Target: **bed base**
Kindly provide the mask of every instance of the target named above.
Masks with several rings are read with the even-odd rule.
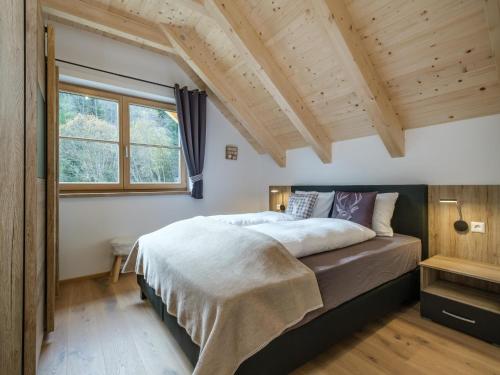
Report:
[[[416,269],[363,294],[323,314],[304,325],[283,334],[275,339],[263,349],[242,363],[235,374],[240,375],[277,375],[286,374],[299,367],[341,340],[357,331],[367,324],[383,317],[392,312],[397,310],[403,305],[417,300],[419,295],[419,271],[417,267]],[[137,280],[141,290],[141,298],[147,298],[168,328],[171,333],[192,364],[196,364],[199,354],[199,347],[193,343],[184,329],[177,324],[176,318],[168,314],[161,298],[156,295],[154,290],[147,284],[142,276],[138,275]]]

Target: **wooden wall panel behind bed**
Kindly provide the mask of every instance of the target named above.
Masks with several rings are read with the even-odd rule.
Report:
[[[430,256],[441,255],[497,265],[500,265],[500,185],[435,185],[429,187],[429,220]],[[462,206],[463,219],[471,226],[471,221],[486,223],[486,233],[474,233],[469,230],[465,233],[459,233],[454,230],[453,222],[458,219],[458,213],[455,204],[443,204],[438,201],[442,199],[456,199],[460,201]],[[488,289],[500,293],[500,286],[477,280],[472,280],[454,275],[443,274],[442,277],[467,284],[476,287]]]

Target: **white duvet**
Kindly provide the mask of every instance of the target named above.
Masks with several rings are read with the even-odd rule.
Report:
[[[292,221],[284,221],[248,226],[247,228],[266,234],[280,242],[292,255],[298,258],[313,254],[336,249],[360,243],[375,237],[376,233],[372,230],[356,223],[340,219],[324,218],[313,218],[309,219]]]
[[[209,216],[209,218],[228,224],[231,224],[241,226],[247,226],[260,224],[265,223],[271,223],[285,221],[292,221],[297,220],[294,216],[287,214],[279,212],[267,211],[251,213],[238,214],[224,215],[219,215]]]

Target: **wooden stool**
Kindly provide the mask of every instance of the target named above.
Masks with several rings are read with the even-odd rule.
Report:
[[[123,237],[119,238],[111,239],[110,243],[112,247],[112,252],[114,256],[114,261],[110,273],[110,278],[113,283],[117,282],[119,278],[120,270],[123,257],[128,257],[132,248],[136,241],[135,239],[128,237]]]

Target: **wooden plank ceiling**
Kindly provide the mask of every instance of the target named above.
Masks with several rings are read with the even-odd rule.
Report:
[[[310,145],[321,160],[327,163],[332,160],[331,142],[378,134],[392,157],[404,156],[404,130],[463,119],[500,113],[500,0],[227,0],[43,0],[45,13],[51,19],[88,29],[174,57],[199,86],[207,89],[219,108],[241,133],[258,151],[267,153],[280,165],[285,165],[286,150]]]

